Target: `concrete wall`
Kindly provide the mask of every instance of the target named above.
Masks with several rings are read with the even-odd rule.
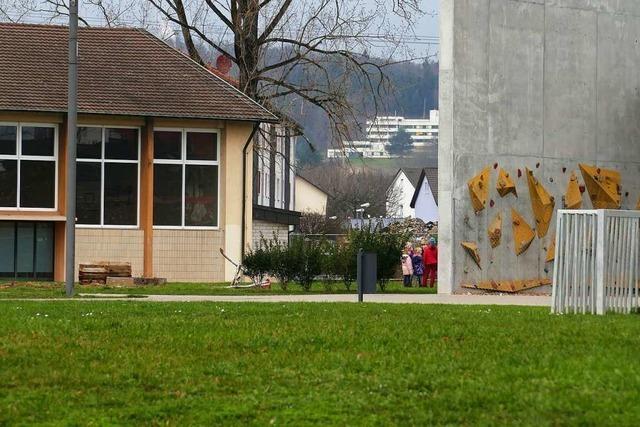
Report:
[[[462,283],[491,279],[530,279],[550,276],[553,267],[544,263],[545,248],[554,234],[555,214],[547,238],[535,240],[527,252],[517,258],[514,253],[509,209],[515,206],[530,224],[535,225],[524,170],[527,166],[556,199],[556,208],[560,208],[570,173],[581,162],[612,168],[622,172],[623,208],[634,208],[640,194],[640,27],[640,0],[441,0],[439,187],[440,214],[439,237],[441,258],[439,292],[446,293],[459,290]],[[500,198],[495,191],[496,172],[493,168],[489,196],[496,204],[475,216],[465,183],[483,168],[497,162],[515,177],[519,196]],[[489,222],[499,211],[504,216],[502,246],[491,250],[486,232]],[[479,269],[460,247],[462,240],[478,241],[483,269]],[[583,207],[592,208],[585,193]],[[522,170],[522,178],[517,178],[517,169]]]

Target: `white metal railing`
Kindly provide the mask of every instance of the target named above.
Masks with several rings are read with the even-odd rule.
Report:
[[[592,313],[603,314],[609,311],[628,313],[639,306],[640,266],[640,211],[604,210],[559,210],[557,217],[556,242],[556,252],[554,266],[552,300],[551,309],[553,313]]]

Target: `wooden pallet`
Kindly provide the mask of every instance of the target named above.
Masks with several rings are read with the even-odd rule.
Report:
[[[126,263],[98,262],[99,263],[85,264],[80,264],[79,269],[79,281],[84,284],[89,283],[100,283],[105,284],[107,280],[107,277],[123,277],[121,278],[132,277],[131,263]]]

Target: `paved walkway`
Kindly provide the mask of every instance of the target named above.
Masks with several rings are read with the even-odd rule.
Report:
[[[512,295],[449,295],[417,294],[374,294],[364,296],[364,301],[373,303],[447,304],[470,305],[509,305],[532,306],[550,306],[550,297],[546,296]],[[267,302],[275,303],[290,302],[357,302],[357,296],[352,294],[298,295],[229,296],[181,295],[149,295],[144,298],[118,298],[113,294],[79,294],[80,297],[92,297],[85,300],[118,300],[158,302]]]

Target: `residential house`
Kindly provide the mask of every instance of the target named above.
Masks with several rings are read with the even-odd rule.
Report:
[[[79,33],[79,98],[77,164],[76,263],[103,261],[131,262],[134,275],[190,281],[230,281],[236,271],[219,254],[220,247],[238,261],[251,242],[253,221],[252,186],[252,137],[260,123],[276,123],[278,118],[220,78],[144,30],[124,28],[80,28]],[[67,68],[68,28],[60,26],[17,24],[0,24],[0,221],[0,276],[63,280],[65,276],[65,189],[67,109]]]
[[[419,178],[410,204],[410,208],[414,209],[415,217],[421,219],[425,222],[432,222],[437,223],[439,218],[438,213],[438,168],[423,168]]]
[[[400,168],[394,176],[386,192],[386,209],[387,217],[394,218],[415,218],[415,209],[411,207],[411,203],[418,181],[423,170],[422,168]]]

